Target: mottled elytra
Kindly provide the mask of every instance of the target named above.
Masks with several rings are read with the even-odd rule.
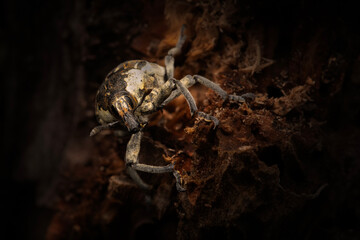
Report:
[[[244,97],[253,98],[253,94],[245,94],[241,96],[234,95],[230,95],[213,82],[206,78],[198,75],[192,76],[188,75],[179,80],[173,78],[174,68],[174,56],[180,52],[186,38],[184,34],[184,25],[181,29],[179,39],[175,47],[169,50],[165,60],[165,67],[142,60],[135,60],[124,62],[119,65],[108,74],[97,92],[95,104],[95,113],[98,121],[101,125],[97,126],[91,131],[90,136],[93,136],[102,130],[114,127],[132,134],[127,146],[125,159],[128,173],[139,186],[144,189],[151,189],[151,186],[145,183],[136,172],[139,171],[154,173],[160,173],[171,172],[175,175],[177,191],[183,191],[185,190],[181,183],[181,177],[179,172],[175,170],[173,163],[165,166],[155,166],[139,163],[138,159],[143,128],[147,125],[148,120],[151,114],[162,108],[171,101],[180,95],[183,94],[190,108],[191,115],[197,114],[200,118],[214,122],[215,127],[220,123],[216,118],[203,112],[198,111],[196,104],[188,89],[197,82],[210,88],[220,95],[224,100],[228,100],[236,101],[241,103],[245,102]]]

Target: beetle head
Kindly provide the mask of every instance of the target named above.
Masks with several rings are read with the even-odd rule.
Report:
[[[112,108],[113,114],[121,119],[124,124],[127,128],[129,132],[134,133],[140,131],[141,127],[141,126],[138,120],[134,114],[134,111],[136,107],[137,102],[135,98],[128,93],[126,92],[122,92],[119,96],[114,98],[112,102]]]

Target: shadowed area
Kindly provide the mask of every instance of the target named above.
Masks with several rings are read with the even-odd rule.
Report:
[[[0,53],[3,113],[1,120],[1,151],[3,165],[0,169],[2,188],[2,207],[5,213],[6,230],[13,239],[219,239],[356,239],[360,237],[359,205],[360,159],[360,44],[359,18],[354,5],[346,1],[315,3],[311,1],[166,1],[64,1],[2,1],[0,11]],[[180,28],[184,23],[186,39],[181,54],[175,57],[175,79],[189,75],[201,75],[213,81],[230,94],[255,93],[255,99],[243,104],[223,99],[211,90],[198,84],[190,88],[199,110],[219,118],[219,126],[213,130],[213,122],[191,117],[184,97],[178,97],[154,115],[145,130],[140,152],[140,162],[153,165],[166,165],[173,161],[186,186],[187,192],[177,193],[173,174],[157,174],[139,173],[142,179],[154,188],[148,193],[143,192],[126,173],[124,159],[129,136],[121,136],[115,131],[106,130],[92,137],[88,134],[97,124],[94,111],[95,95],[106,75],[120,63],[130,60],[141,59],[164,66],[164,56],[176,44]]]

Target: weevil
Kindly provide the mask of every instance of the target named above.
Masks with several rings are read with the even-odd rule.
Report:
[[[127,172],[132,178],[141,188],[149,190],[151,186],[145,183],[136,172],[141,171],[151,173],[161,173],[172,172],[176,180],[176,186],[178,191],[184,191],[180,174],[174,167],[174,163],[164,166],[154,166],[141,163],[138,161],[143,130],[148,121],[151,114],[161,109],[174,99],[180,95],[183,94],[190,108],[191,117],[195,115],[205,120],[214,122],[214,129],[219,123],[218,119],[204,112],[198,111],[195,101],[188,89],[197,82],[211,89],[221,96],[225,100],[229,100],[244,103],[246,98],[254,98],[253,94],[249,93],[238,96],[229,94],[218,85],[205,77],[198,75],[188,75],[179,80],[174,78],[174,56],[180,53],[186,38],[184,34],[185,26],[182,26],[176,46],[170,49],[165,57],[165,67],[143,60],[133,60],[122,63],[115,68],[108,74],[98,90],[95,101],[95,114],[100,125],[91,130],[90,137],[105,129],[114,128],[119,128],[124,130],[131,134],[126,150],[125,159]]]

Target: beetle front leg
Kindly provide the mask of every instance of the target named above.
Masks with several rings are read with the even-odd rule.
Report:
[[[151,189],[151,186],[143,182],[143,181],[140,177],[136,171],[148,172],[149,173],[160,173],[173,172],[176,179],[176,186],[179,191],[183,189],[181,186],[181,179],[178,173],[174,168],[174,164],[172,163],[165,166],[155,166],[144,164],[139,163],[138,156],[139,156],[142,134],[141,130],[140,132],[133,134],[131,137],[126,150],[125,160],[127,168],[127,172],[138,185],[142,188],[146,190]]]
[[[215,117],[203,112],[199,112],[194,99],[191,94],[187,88],[183,83],[184,82],[174,79],[173,79],[178,89],[184,96],[189,106],[191,114],[192,115],[196,113],[198,114],[198,116],[202,118],[206,121],[213,121],[214,123],[214,128],[216,128],[218,126],[219,122],[219,120]]]
[[[180,53],[181,51],[181,49],[186,39],[186,36],[184,35],[185,25],[183,25],[180,31],[180,35],[177,43],[175,47],[169,50],[167,55],[165,58],[165,62],[166,80],[167,80],[173,77],[174,75],[174,56]]]
[[[149,114],[158,110],[161,108],[161,104],[171,93],[175,87],[175,85],[173,81],[167,81],[161,86],[157,88],[152,89],[152,90],[145,98],[142,104],[139,106],[138,111],[139,111],[144,114]]]
[[[178,88],[171,92],[170,96],[161,104],[160,108],[162,108],[164,107],[170,102],[182,94],[182,93],[179,88]],[[192,86],[196,83],[194,79],[191,75],[186,75],[188,76],[183,77],[180,81],[184,87],[188,88]]]
[[[140,132],[133,134],[130,139],[127,145],[125,159],[127,170],[127,172],[131,177],[142,189],[149,190],[152,188],[151,186],[143,182],[143,181],[133,167],[134,164],[138,163],[138,156],[140,151],[140,147],[142,135],[142,134],[141,130]]]

